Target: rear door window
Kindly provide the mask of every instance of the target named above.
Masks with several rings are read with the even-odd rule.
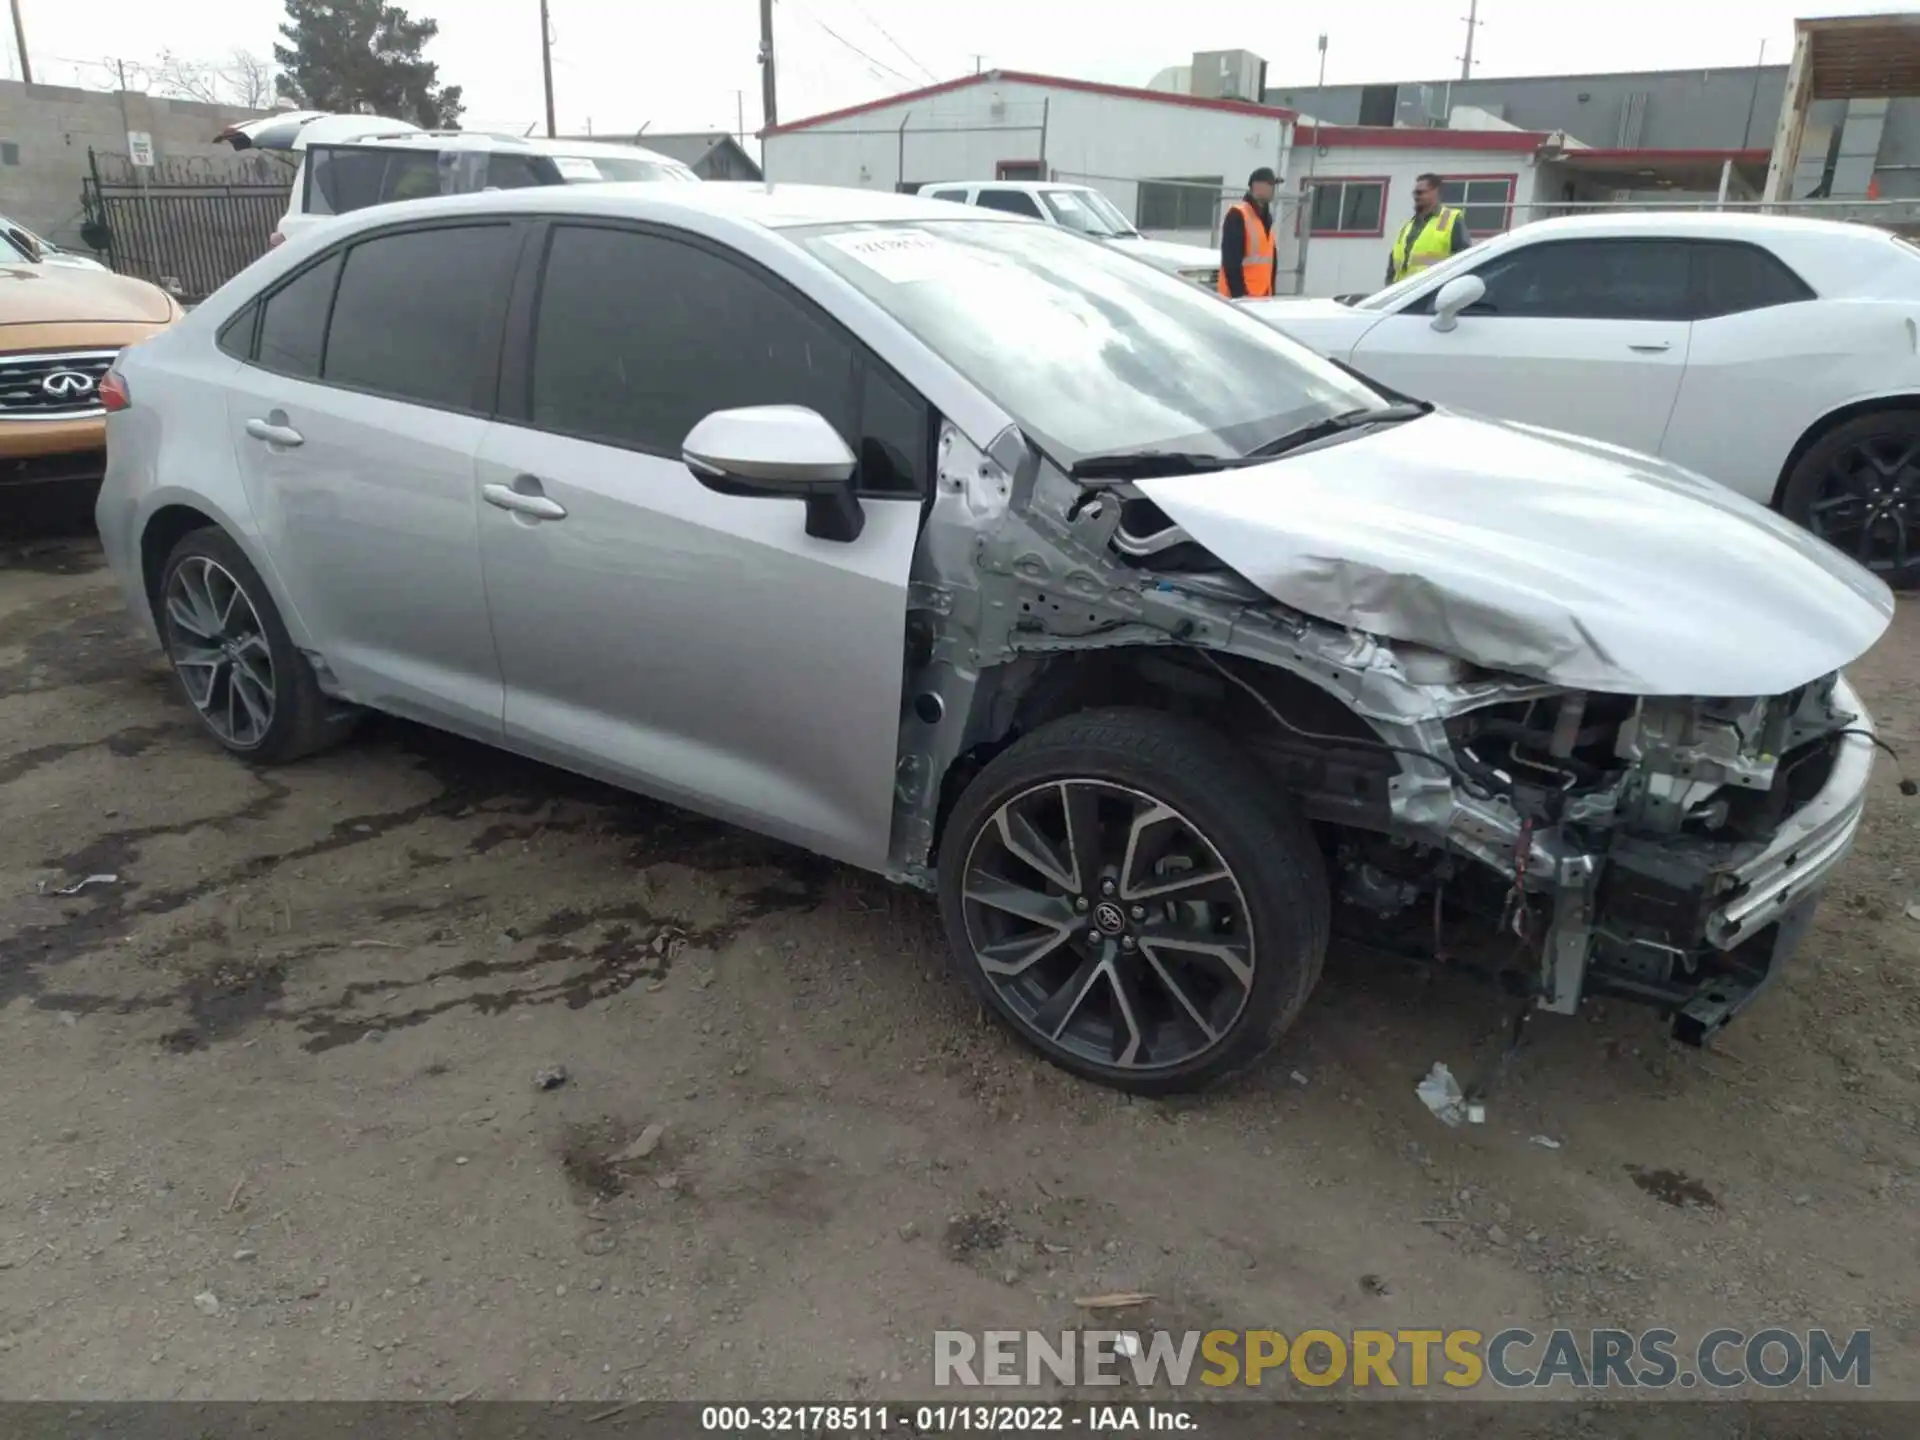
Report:
[[[321,378],[327,383],[442,408],[480,412],[492,408],[486,385],[497,364],[501,306],[517,251],[516,231],[510,224],[425,228],[375,236],[348,249],[333,309]]]
[[[390,151],[365,147],[313,146],[306,153],[305,211],[321,215],[342,215],[380,202],[382,181]]]
[[[258,365],[295,378],[317,378],[325,343],[328,319],[342,258],[336,253],[307,268],[267,297],[263,304],[255,356]]]

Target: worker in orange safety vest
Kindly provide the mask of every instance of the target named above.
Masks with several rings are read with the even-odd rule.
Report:
[[[1272,225],[1272,203],[1276,182],[1275,171],[1265,166],[1255,169],[1249,177],[1246,195],[1229,209],[1222,224],[1221,263],[1218,279],[1219,294],[1229,298],[1261,298],[1273,295],[1276,256]]]

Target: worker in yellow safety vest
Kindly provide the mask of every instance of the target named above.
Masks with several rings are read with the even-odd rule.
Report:
[[[1469,247],[1472,240],[1461,213],[1440,204],[1441,178],[1428,172],[1417,177],[1413,190],[1414,214],[1402,228],[1390,252],[1386,283],[1391,284]]]
[[[1275,246],[1272,230],[1272,201],[1276,184],[1275,171],[1265,166],[1251,172],[1246,195],[1229,209],[1222,224],[1221,265],[1218,275],[1218,293],[1229,298],[1264,298],[1274,294]]]

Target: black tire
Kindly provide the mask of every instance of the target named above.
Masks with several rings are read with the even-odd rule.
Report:
[[[1888,410],[1860,416],[1838,425],[1812,444],[1794,467],[1781,491],[1781,513],[1874,571],[1893,588],[1907,590],[1920,587],[1920,410]],[[1904,561],[1897,546],[1904,543]]]
[[[1149,710],[1107,709],[1078,713],[1043,726],[996,756],[960,795],[942,839],[938,895],[952,958],[975,993],[1020,1039],[1049,1061],[1085,1078],[1138,1094],[1199,1090],[1254,1062],[1296,1018],[1321,973],[1328,941],[1329,894],[1320,848],[1290,800],[1226,736],[1196,722]],[[1237,963],[1194,964],[1194,934],[1209,934],[1243,955],[1250,984]],[[1043,919],[1004,909],[1015,892],[1044,903]],[[1102,856],[1118,847],[1122,830],[1133,839],[1119,859],[1078,860],[1081,848]],[[1045,1030],[1068,992],[1079,994],[1051,1035]],[[1177,894],[1221,896],[1190,903],[1146,894],[1171,889]],[[1094,843],[1074,845],[1077,814]],[[1006,965],[998,980],[988,973],[989,962]],[[1096,984],[1104,990],[1105,1039]],[[1050,808],[1058,804],[1059,824],[1049,829]],[[1148,1016],[1161,1017],[1146,1043]],[[996,817],[1011,805],[1005,829]],[[1028,958],[1030,940],[1043,954]]]
[[[221,529],[210,527],[189,532],[174,546],[162,571],[156,617],[163,644],[187,700],[212,736],[230,753],[256,763],[277,764],[301,759],[340,742],[353,730],[358,712],[325,696],[306,657],[295,647],[263,581],[240,547]],[[196,583],[212,582],[216,609],[227,595],[221,576],[231,581],[251,613],[251,620],[235,619],[235,633],[246,632],[246,641],[229,643],[232,637],[204,637],[189,625]],[[260,676],[260,652],[271,663],[267,681],[237,694],[234,676],[241,652],[250,652],[248,675]],[[259,711],[239,702],[265,691],[272,695],[266,723],[243,728],[228,723],[229,716],[257,716]],[[187,655],[225,653],[224,666],[185,661]],[[238,618],[242,607],[229,604],[222,613]],[[171,602],[185,599],[186,610]],[[192,623],[206,623],[198,614]]]

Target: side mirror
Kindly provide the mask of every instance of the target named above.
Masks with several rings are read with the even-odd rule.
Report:
[[[1440,288],[1435,299],[1435,313],[1431,328],[1446,333],[1456,328],[1461,313],[1484,298],[1486,290],[1485,282],[1476,275],[1468,274],[1449,281]]]
[[[856,540],[864,528],[864,514],[853,488],[857,459],[835,428],[819,413],[801,406],[771,405],[716,411],[701,420],[683,442],[683,460],[694,477],[715,492],[742,497],[799,499],[806,504],[806,534],[815,538],[844,542]]]
[[[7,235],[11,242],[31,260],[37,262],[44,259],[45,251],[35,238],[17,227],[12,227],[7,230]]]

